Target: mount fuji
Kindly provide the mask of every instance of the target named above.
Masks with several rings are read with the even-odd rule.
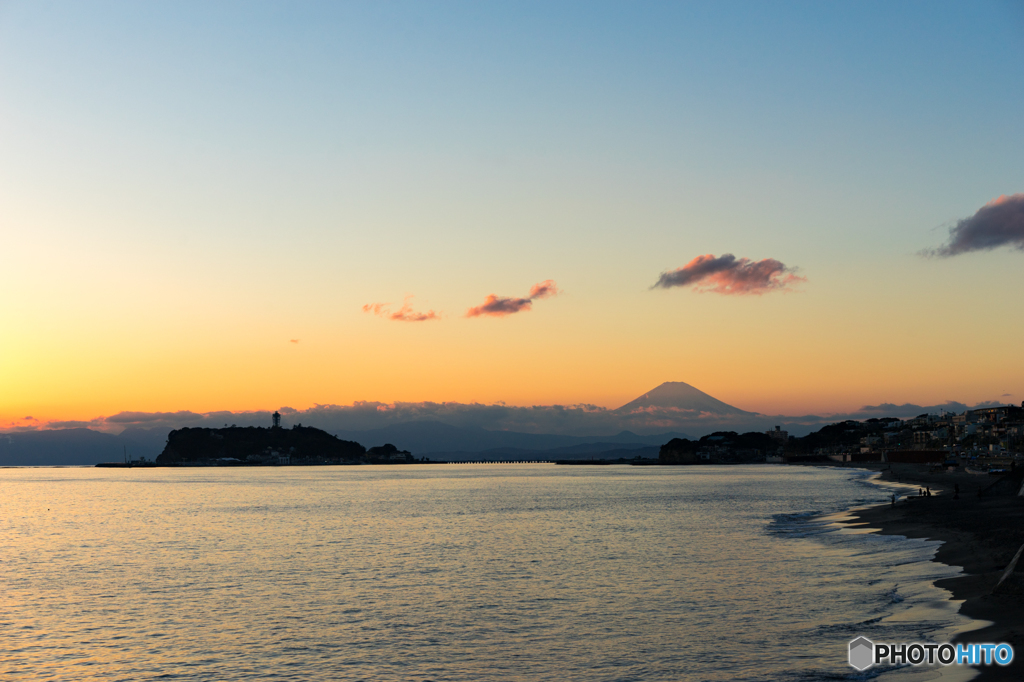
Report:
[[[717,399],[684,382],[665,382],[652,390],[618,408],[615,412],[628,413],[640,410],[660,409],[665,410],[676,410],[701,414],[732,416],[756,416],[757,413],[741,410]]]

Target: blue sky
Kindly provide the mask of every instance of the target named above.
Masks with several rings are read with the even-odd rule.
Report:
[[[975,401],[1024,392],[1019,361],[1001,370],[970,351],[980,329],[1006,358],[1024,329],[1017,300],[990,292],[1022,285],[1019,251],[1003,250],[934,261],[915,255],[944,241],[948,227],[996,197],[1024,191],[1021,66],[1024,55],[1024,4],[1019,2],[373,3],[5,2],[0,6],[0,219],[9,247],[0,258],[0,284],[19,293],[10,304],[0,374],[15,390],[0,403],[0,415],[29,410],[71,418],[128,409],[249,409],[280,396],[293,406],[371,399],[594,402],[614,406],[666,380],[686,381],[741,407],[771,413],[853,409],[865,403]],[[778,259],[808,278],[801,292],[739,300],[686,291],[648,292],[660,274],[701,254]],[[490,294],[518,297],[550,278],[564,293],[513,319],[470,322],[460,315]],[[443,311],[447,318],[410,328],[361,313],[361,305],[411,296],[414,305]],[[282,367],[262,387],[239,379],[254,365]],[[958,370],[938,378],[929,366],[953,354]],[[90,397],[100,377],[111,386],[101,397]]]

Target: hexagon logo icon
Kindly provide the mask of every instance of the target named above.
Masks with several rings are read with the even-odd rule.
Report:
[[[861,636],[849,642],[849,664],[858,671],[862,671],[870,667],[873,663],[873,642],[862,636]]]

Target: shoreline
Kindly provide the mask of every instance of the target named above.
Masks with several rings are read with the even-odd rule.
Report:
[[[996,481],[995,477],[953,472],[931,473],[927,465],[893,464],[881,466],[857,466],[880,473],[877,480],[931,487],[933,497],[903,497],[895,506],[881,505],[850,511],[851,520],[842,522],[846,527],[877,529],[877,533],[942,541],[932,561],[963,568],[964,575],[935,581],[935,586],[951,591],[951,600],[963,600],[958,613],[977,621],[988,621],[990,625],[955,635],[950,641],[964,643],[1006,642],[1013,646],[1015,653],[1013,664],[1005,666],[975,666],[977,682],[1024,679],[1024,564],[1020,564],[996,590],[996,586],[1024,541],[1024,496],[979,496],[978,492]],[[953,499],[954,484],[960,487],[960,499]]]

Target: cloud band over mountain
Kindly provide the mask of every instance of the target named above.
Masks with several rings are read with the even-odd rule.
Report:
[[[987,401],[971,407],[954,401],[932,406],[887,403],[866,406],[847,414],[789,416],[769,416],[735,408],[680,382],[669,382],[616,409],[587,404],[567,405],[511,406],[502,404],[410,402],[385,403],[361,401],[348,405],[318,405],[301,411],[286,406],[279,409],[286,427],[302,424],[337,433],[355,433],[394,428],[405,434],[422,428],[462,429],[450,449],[465,450],[490,432],[595,437],[600,438],[628,432],[639,434],[685,433],[695,438],[715,431],[764,431],[780,424],[797,436],[845,419],[861,420],[873,417],[910,418],[922,413],[957,412],[1001,404]],[[188,411],[166,412],[123,412],[86,421],[57,421],[6,426],[0,432],[40,432],[54,433],[53,429],[88,429],[153,441],[161,447],[168,430],[186,427],[270,426],[271,410],[238,412],[222,411],[203,413]]]
[[[699,429],[735,426],[737,419],[761,418],[757,414],[741,410],[716,399],[682,382],[667,382],[648,393],[616,409],[587,404],[559,405],[510,406],[503,404],[408,402],[387,403],[358,401],[350,405],[320,405],[304,410],[283,407],[279,410],[286,424],[304,424],[335,431],[375,429],[410,422],[439,422],[462,428],[573,435],[614,434],[627,429],[641,434],[677,430],[688,424]],[[225,425],[266,426],[271,423],[271,410],[250,412],[125,412],[88,421],[56,422],[49,424],[49,428],[90,428],[108,431],[119,431],[125,428],[178,428],[186,426],[221,427]]]
[[[772,291],[786,289],[797,283],[807,280],[795,274],[796,270],[788,267],[780,261],[771,258],[755,261],[745,258],[737,258],[732,254],[724,254],[720,257],[707,254],[698,256],[685,265],[674,270],[663,272],[652,288],[672,288],[692,285],[695,292],[735,295],[759,295]]]

